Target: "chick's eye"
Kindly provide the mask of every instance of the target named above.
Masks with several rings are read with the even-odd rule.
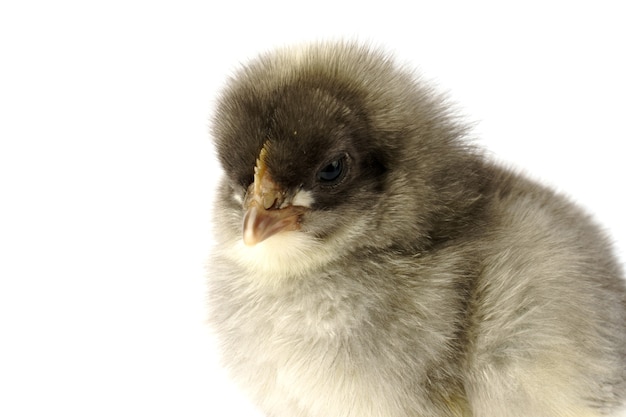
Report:
[[[333,161],[327,165],[322,168],[317,174],[318,180],[322,183],[332,183],[336,182],[341,179],[344,172],[345,161],[345,157],[341,157]]]

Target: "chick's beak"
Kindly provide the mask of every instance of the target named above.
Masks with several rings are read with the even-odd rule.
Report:
[[[243,240],[246,245],[253,246],[280,232],[299,230],[301,218],[306,208],[292,205],[285,200],[286,192],[274,182],[266,169],[264,161],[265,151],[264,148],[255,168],[254,182],[249,187],[244,203],[245,214],[243,221]]]

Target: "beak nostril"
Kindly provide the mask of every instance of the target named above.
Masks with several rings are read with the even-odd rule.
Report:
[[[266,194],[267,195],[263,195],[262,199],[263,201],[263,207],[267,210],[274,208],[276,208],[279,204],[278,205],[278,200],[279,199],[274,196]]]
[[[280,209],[285,205],[286,201],[286,193],[276,188],[265,191],[260,197],[260,201],[262,205],[266,210],[275,209]]]

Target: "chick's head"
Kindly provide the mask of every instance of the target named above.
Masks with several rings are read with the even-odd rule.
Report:
[[[420,247],[431,241],[441,219],[452,216],[450,202],[456,198],[468,176],[466,167],[467,151],[459,139],[464,129],[456,124],[438,95],[420,84],[414,75],[402,69],[382,53],[350,44],[319,44],[300,49],[285,49],[271,55],[264,55],[239,71],[224,90],[213,120],[213,135],[224,176],[217,208],[217,222],[226,244],[235,247],[241,263],[251,262],[252,267],[270,267],[275,273],[290,262],[290,271],[304,269],[364,250],[391,247]],[[261,257],[264,261],[249,261]]]

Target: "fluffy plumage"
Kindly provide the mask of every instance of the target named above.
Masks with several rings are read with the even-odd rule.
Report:
[[[269,417],[459,417],[599,416],[616,412],[626,399],[626,288],[606,238],[584,212],[560,195],[488,161],[465,140],[466,127],[456,121],[439,95],[383,53],[349,43],[322,43],[261,56],[235,74],[223,92],[213,121],[213,136],[224,173],[214,210],[216,248],[211,260],[209,283],[211,322],[223,346],[223,361],[234,377]]]

